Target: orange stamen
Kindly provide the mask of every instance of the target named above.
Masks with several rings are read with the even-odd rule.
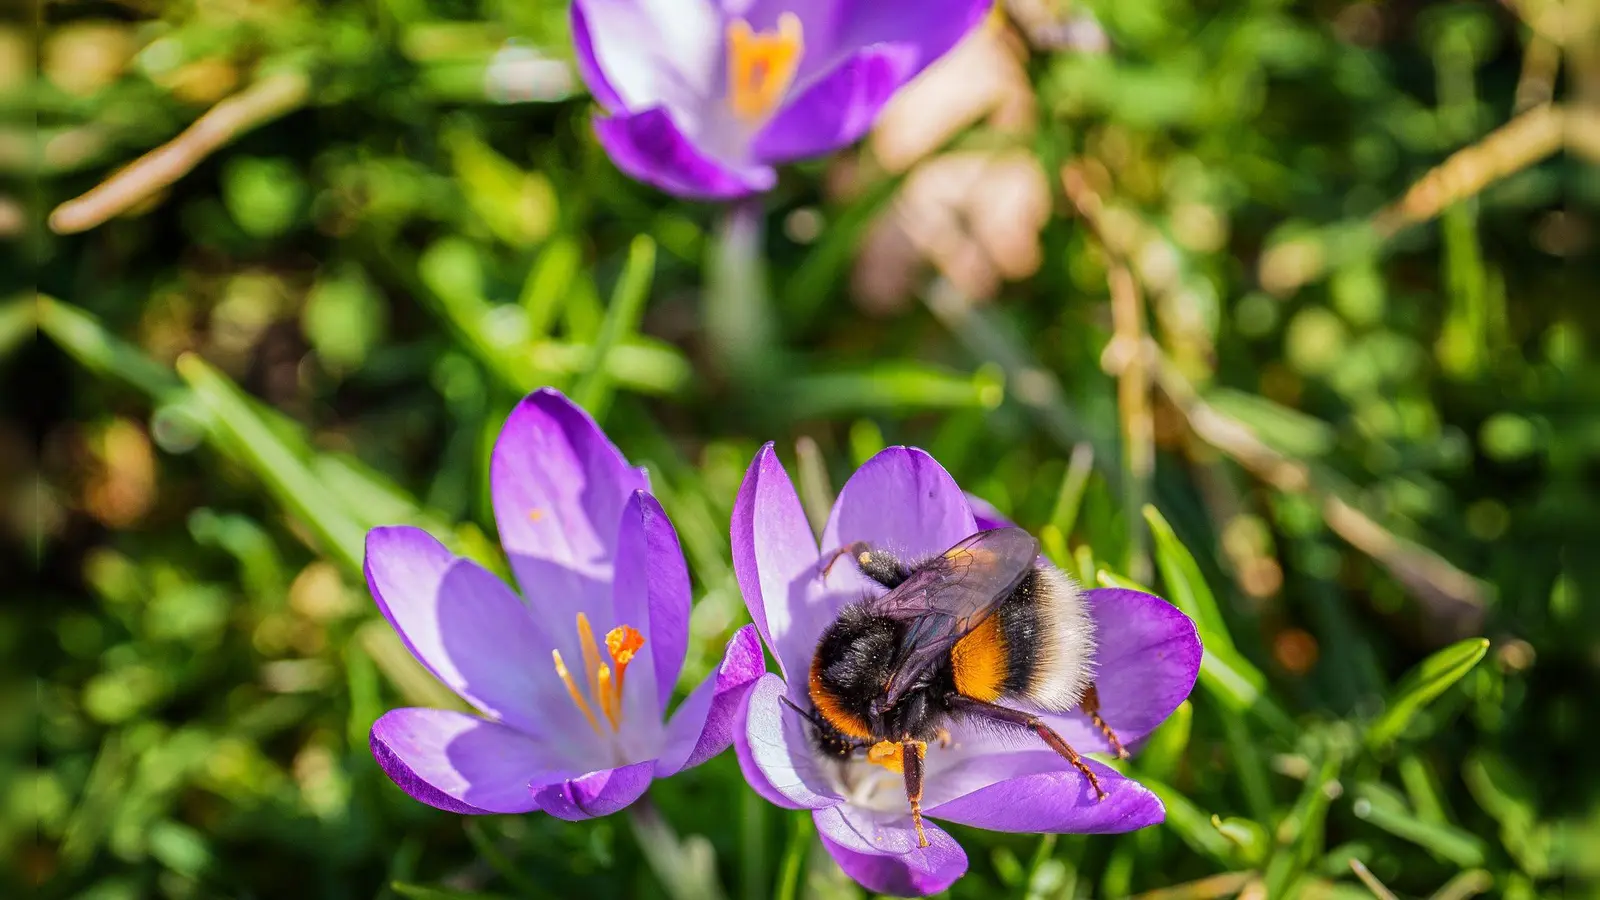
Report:
[[[737,19],[728,24],[726,34],[727,44],[728,102],[737,115],[747,119],[761,119],[778,105],[794,78],[803,50],[802,26],[798,16],[786,11],[779,17],[776,32],[755,32],[745,20]]]
[[[589,705],[584,699],[578,686],[573,679],[558,650],[552,650],[553,659],[557,674],[565,684],[572,699],[585,716],[596,732],[600,734],[600,725]]]
[[[600,722],[593,709],[596,705],[614,731],[618,731],[623,713],[623,688],[626,669],[645,642],[643,635],[631,626],[621,625],[608,632],[605,638],[607,653],[616,664],[615,675],[611,666],[602,660],[592,627],[584,613],[578,613],[576,620],[585,670],[588,675],[588,700],[573,677],[558,650],[552,650],[555,667],[569,694],[596,732],[601,733]]]
[[[589,675],[590,694],[604,709],[603,696],[600,691],[597,674],[601,659],[592,628],[585,614],[580,612],[577,616],[577,626],[585,670]]]
[[[596,672],[596,679],[599,686],[598,695],[602,710],[614,731],[619,730],[620,714],[620,697],[613,689],[611,668],[602,662]]]

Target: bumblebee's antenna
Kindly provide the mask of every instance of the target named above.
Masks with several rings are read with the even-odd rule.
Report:
[[[817,713],[805,711],[793,702],[786,696],[781,696],[780,700],[791,709],[816,727],[824,727]]]

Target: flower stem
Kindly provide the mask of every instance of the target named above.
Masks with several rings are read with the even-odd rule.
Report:
[[[1028,868],[1026,878],[1023,884],[1023,900],[1030,900],[1037,895],[1036,888],[1041,868],[1053,856],[1058,836],[1052,833],[1042,834]]]
[[[538,896],[541,892],[536,884],[513,863],[489,835],[480,821],[476,819],[467,819],[464,823],[464,830],[481,860],[510,885],[525,896]]]
[[[804,813],[797,813],[790,816],[793,822],[789,841],[784,856],[776,894],[776,900],[793,900],[797,895],[802,865],[807,854],[813,829],[811,815]]]
[[[764,211],[760,198],[748,198],[730,203],[722,215],[708,253],[703,311],[707,334],[724,374],[737,380],[760,382],[774,363],[774,326],[763,251]]]
[[[716,876],[714,856],[711,844],[702,836],[695,834],[681,840],[647,795],[628,808],[628,820],[647,861],[672,900],[726,900],[726,896]]]

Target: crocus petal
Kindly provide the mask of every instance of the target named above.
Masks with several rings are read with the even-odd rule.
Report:
[[[1099,801],[1084,776],[1054,752],[1035,752],[974,756],[962,768],[976,771],[940,773],[937,783],[942,789],[972,779],[993,779],[992,783],[926,809],[926,815],[974,827],[997,831],[1032,833],[1121,833],[1161,822],[1164,817],[1164,806],[1149,790],[1094,760],[1087,761],[1108,796]]]
[[[723,21],[715,3],[710,0],[574,0],[575,14],[582,17],[588,42],[587,55],[617,98],[617,108],[638,109],[659,106],[680,110],[698,109],[723,92]]]
[[[978,531],[983,531],[1012,526],[1015,524],[989,502],[968,492],[966,496],[968,504],[972,511]]]
[[[628,625],[639,630],[646,641],[628,670],[627,684],[638,686],[627,691],[627,715],[646,715],[657,723],[662,718],[680,672],[687,646],[691,596],[689,575],[677,534],[657,500],[645,491],[636,491],[626,505],[621,520],[613,588],[613,603],[617,625]]]
[[[903,44],[889,44],[866,48],[858,52],[785,105],[751,143],[751,157],[770,163],[779,163],[822,154],[852,143],[867,132],[883,107],[907,78],[917,58],[916,48]]]
[[[748,691],[738,719],[743,725],[735,730],[734,742],[741,769],[752,789],[772,803],[791,809],[828,807],[841,801],[821,769],[804,720],[781,701],[788,687],[775,673],[764,674]]]
[[[1100,714],[1125,745],[1132,745],[1152,732],[1191,693],[1200,667],[1202,648],[1195,625],[1185,614],[1161,598],[1133,590],[1107,588],[1085,591],[1097,634],[1095,683],[1100,699]],[[1044,716],[1077,750],[1110,750],[1102,735],[1082,713]]]
[[[924,830],[930,846],[921,848],[908,813],[875,812],[843,804],[814,811],[813,817],[824,846],[846,874],[874,892],[904,896],[923,896],[944,890],[965,873],[968,863],[964,851],[951,836],[932,822],[924,821]]]
[[[807,671],[820,625],[813,623],[808,608],[819,594],[817,545],[795,489],[770,442],[753,459],[734,502],[731,526],[731,541],[735,574],[750,614],[765,641],[777,657],[785,679]],[[795,627],[798,619],[805,627]]]
[[[570,7],[570,26],[574,44],[577,67],[581,78],[588,87],[592,96],[606,111],[615,112],[623,109],[623,101],[606,77],[595,55],[593,42],[587,21],[583,12],[584,0],[575,0]]]
[[[656,777],[664,777],[695,766],[720,753],[730,745],[741,722],[738,715],[748,689],[765,671],[765,661],[755,627],[748,625],[738,630],[728,642],[721,665],[688,696],[675,712],[667,728],[665,745],[657,762]]]
[[[822,551],[827,554],[854,541],[865,541],[914,561],[937,555],[978,530],[965,495],[939,463],[919,448],[891,447],[873,456],[852,475],[840,492],[823,534]],[[851,565],[837,565],[831,570],[828,581],[831,589],[839,573],[853,572],[863,584],[867,582]]]
[[[586,412],[557,391],[546,388],[529,395],[510,414],[493,450],[490,466],[491,492],[500,538],[529,605],[541,616],[561,620],[560,629],[570,633],[576,612],[586,612],[597,627],[610,618],[612,568],[621,511],[634,490],[649,489],[643,470],[633,469]]]
[[[902,43],[915,48],[916,53],[906,77],[913,76],[944,55],[975,27],[989,11],[991,0],[875,0],[869,3],[852,3],[845,6],[845,19],[838,24],[837,52],[848,53],[855,49],[885,43]]]
[[[595,771],[562,782],[540,786],[533,791],[533,796],[540,808],[559,819],[577,821],[609,815],[628,806],[641,796],[652,782],[655,760],[648,760],[630,765]]]
[[[567,777],[571,772],[546,768],[549,761],[545,749],[537,740],[504,725],[454,711],[403,707],[386,713],[374,724],[370,736],[371,751],[387,775],[410,796],[423,803],[459,814],[523,813],[537,808],[530,784],[541,784]]]
[[[681,197],[702,200],[729,200],[768,190],[775,184],[776,174],[769,166],[747,166],[735,169],[712,159],[690,141],[664,108],[656,107],[636,113],[597,117],[593,123],[598,138],[615,164],[629,176]]]
[[[475,563],[454,556],[434,538],[416,527],[397,526],[374,528],[366,538],[365,573],[374,600],[414,656],[442,682],[478,708],[523,731],[536,735],[573,723],[587,730],[581,721],[551,720],[546,702],[562,697],[556,677],[541,678],[531,663],[547,656],[552,645],[534,618],[504,583]]]

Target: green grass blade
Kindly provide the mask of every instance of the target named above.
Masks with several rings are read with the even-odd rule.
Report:
[[[108,332],[94,316],[78,308],[49,297],[39,297],[37,306],[38,328],[89,371],[121,379],[153,399],[165,399],[182,388],[182,384],[170,371],[135,348]]]
[[[1207,646],[1202,657],[1199,682],[1207,692],[1233,711],[1250,714],[1269,727],[1280,737],[1291,740],[1298,730],[1287,712],[1266,693],[1266,679],[1262,673],[1242,657],[1227,651],[1214,651]]]
[[[1269,783],[1267,766],[1262,756],[1258,737],[1253,733],[1242,712],[1224,708],[1222,715],[1226,745],[1252,817],[1259,821],[1270,821],[1273,815],[1274,803]]]
[[[17,298],[0,304],[0,358],[4,358],[17,346],[34,334],[37,327],[37,316],[36,307],[43,301],[30,296]]]
[[[1305,783],[1295,805],[1279,823],[1278,836],[1283,845],[1273,856],[1267,867],[1265,878],[1268,896],[1290,896],[1285,891],[1303,872],[1304,868],[1321,850],[1324,838],[1325,824],[1331,802],[1336,793],[1336,783],[1342,767],[1344,755],[1336,746],[1329,746],[1317,770]]]
[[[793,813],[788,816],[791,824],[791,832],[781,865],[778,888],[775,894],[776,900],[795,900],[799,895],[798,890],[804,863],[814,830],[810,816],[802,813]]]
[[[1093,474],[1094,450],[1089,442],[1080,442],[1073,449],[1048,523],[1059,531],[1063,538],[1070,537],[1076,525],[1084,494],[1088,486],[1089,477]]]
[[[1357,817],[1394,836],[1418,845],[1431,852],[1440,858],[1463,868],[1477,867],[1484,863],[1486,856],[1486,843],[1472,834],[1456,827],[1426,822],[1385,796],[1382,790],[1364,784],[1358,787],[1353,810]]]
[[[937,410],[992,409],[1002,400],[1003,390],[993,375],[983,370],[970,376],[914,361],[884,362],[862,372],[835,372],[802,376],[794,380],[788,389],[790,415],[798,419],[825,418],[854,413],[875,413],[898,418]]]
[[[1163,780],[1171,780],[1177,772],[1190,741],[1193,719],[1193,704],[1186,699],[1173,712],[1149,737],[1136,757],[1136,768],[1139,773],[1148,774]]]
[[[1404,678],[1385,710],[1369,727],[1366,740],[1370,749],[1378,750],[1391,744],[1423,708],[1469,672],[1485,656],[1490,642],[1482,638],[1470,638],[1441,649],[1423,661]]]
[[[1234,865],[1234,845],[1212,825],[1209,815],[1205,813],[1177,789],[1157,779],[1141,776],[1138,780],[1161,800],[1166,809],[1165,827],[1175,831],[1182,840],[1194,850],[1226,866]]]
[[[568,236],[560,236],[551,240],[542,250],[529,271],[518,299],[527,317],[528,340],[535,341],[544,338],[549,332],[578,277],[582,259],[581,249],[576,240]]]
[[[636,330],[653,282],[657,244],[648,236],[640,235],[631,244],[626,265],[616,286],[604,320],[591,348],[591,356],[585,370],[578,379],[573,390],[573,399],[602,421],[611,395],[613,383],[606,365],[613,349],[627,336]]]
[[[1215,597],[1207,584],[1193,555],[1179,540],[1168,522],[1153,505],[1145,505],[1142,510],[1155,541],[1156,562],[1169,600],[1194,620],[1207,647],[1235,651],[1235,646],[1224,622]]]
[[[219,439],[226,441],[237,457],[289,511],[299,518],[315,533],[324,551],[353,575],[361,572],[365,532],[342,505],[337,504],[327,487],[314,475],[309,465],[284,442],[276,429],[254,409],[252,404],[226,377],[196,356],[186,355],[178,360],[178,373],[213,416],[212,429]]]
[[[395,880],[390,886],[394,892],[409,900],[505,900],[505,895],[480,892],[459,891],[413,884]]]
[[[831,513],[835,498],[822,452],[815,440],[806,435],[796,439],[796,480],[798,493],[814,534],[820,536]]]

